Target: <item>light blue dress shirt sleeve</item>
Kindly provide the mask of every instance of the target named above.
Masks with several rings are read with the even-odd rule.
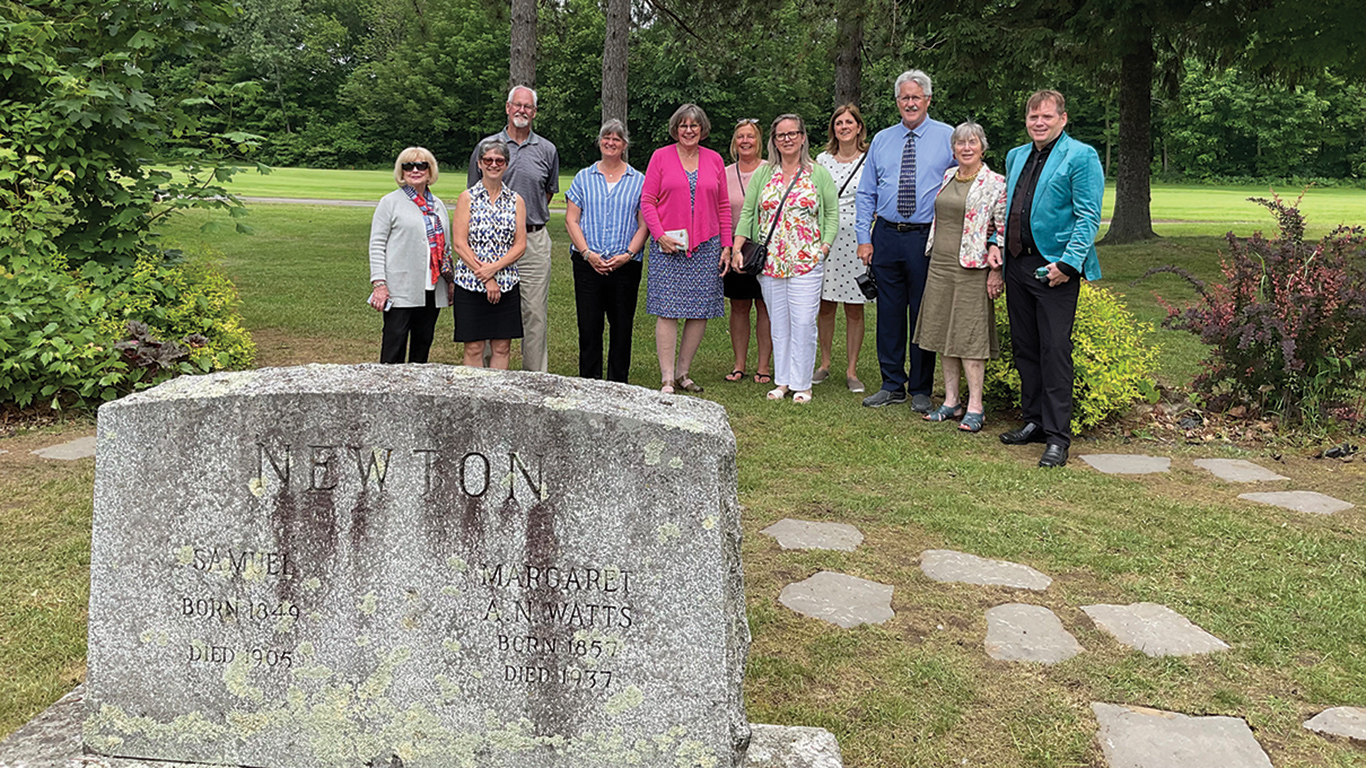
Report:
[[[872,140],[856,197],[856,238],[859,244],[871,243],[871,230],[875,217],[897,223],[930,223],[934,214],[934,202],[941,185],[945,171],[954,164],[950,139],[953,129],[944,123],[928,118],[914,130],[916,145],[916,208],[909,220],[897,213],[897,200],[902,158],[908,129],[901,122],[881,131]]]

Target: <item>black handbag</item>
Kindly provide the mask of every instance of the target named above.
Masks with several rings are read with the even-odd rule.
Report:
[[[768,235],[763,244],[748,240],[740,247],[743,258],[739,272],[744,275],[757,276],[762,272],[766,264],[768,255],[767,248],[780,218],[788,196],[801,176],[800,167],[785,191],[772,221]]]

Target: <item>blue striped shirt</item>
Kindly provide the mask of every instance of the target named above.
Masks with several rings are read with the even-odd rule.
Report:
[[[565,196],[581,210],[579,222],[588,249],[607,257],[626,252],[632,238],[638,229],[638,216],[645,175],[628,165],[614,188],[609,189],[606,179],[595,163],[577,172]],[[640,261],[644,251],[634,257]]]
[[[870,244],[874,217],[897,223],[928,223],[933,219],[935,200],[942,184],[945,171],[955,164],[950,139],[953,129],[945,123],[927,117],[913,132],[900,122],[877,133],[870,145],[856,195],[856,239],[859,244]],[[916,205],[909,222],[897,213],[897,201],[902,157],[907,133],[914,133],[916,144]]]

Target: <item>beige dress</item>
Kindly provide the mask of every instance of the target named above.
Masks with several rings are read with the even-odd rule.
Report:
[[[988,269],[969,269],[961,266],[959,257],[967,195],[972,183],[955,179],[938,194],[935,206],[936,231],[921,308],[916,324],[914,342],[922,348],[951,357],[970,359],[999,358],[999,345],[994,320],[993,305],[987,292]]]

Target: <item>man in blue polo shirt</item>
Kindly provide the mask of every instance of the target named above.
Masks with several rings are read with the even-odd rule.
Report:
[[[901,121],[879,132],[871,143],[856,196],[856,236],[860,260],[869,265],[878,286],[876,344],[882,379],[882,388],[862,401],[867,408],[904,403],[909,393],[914,411],[930,412],[935,353],[923,351],[912,342],[909,347],[909,375],[906,367],[908,342],[913,336],[928,271],[926,243],[936,198],[946,170],[954,164],[951,143],[952,127],[927,116],[933,88],[929,76],[919,70],[908,70],[896,79],[894,90]]]

